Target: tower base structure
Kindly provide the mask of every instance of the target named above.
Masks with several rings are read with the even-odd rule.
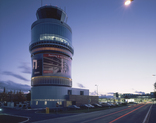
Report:
[[[68,105],[72,105],[72,101],[69,100],[68,96],[71,95],[78,95],[89,96],[89,90],[85,89],[80,89],[68,87],[56,86],[33,86],[31,89],[31,108],[44,108],[48,107],[52,108],[57,107],[58,104],[61,107],[67,107]]]

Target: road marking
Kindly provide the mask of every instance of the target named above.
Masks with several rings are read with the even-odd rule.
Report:
[[[111,113],[103,116],[99,117],[89,120],[82,122],[80,123],[85,123],[99,119],[103,118],[107,116],[115,114],[123,111],[126,110],[130,109],[134,107],[140,106],[141,105],[136,105],[122,110],[120,110],[116,112]]]
[[[123,115],[117,118],[110,122],[108,123],[112,123],[125,116],[141,108],[146,105],[143,105],[139,107]]]
[[[18,123],[23,123],[29,121],[29,119],[30,117],[21,116],[17,115],[5,114],[8,115],[18,117],[23,117],[28,119],[26,120]]]
[[[146,123],[147,121],[147,119],[151,110],[152,106],[153,105],[151,105],[144,119],[143,123]]]
[[[18,123],[24,123],[29,121],[29,117],[27,120],[20,122]]]

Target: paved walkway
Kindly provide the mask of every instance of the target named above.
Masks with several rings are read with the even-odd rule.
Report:
[[[15,116],[6,115],[4,114],[0,114],[0,123],[17,123],[25,121],[26,121],[30,120],[27,118]]]

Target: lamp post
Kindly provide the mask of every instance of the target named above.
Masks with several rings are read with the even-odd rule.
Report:
[[[94,85],[97,86],[97,97],[98,95],[98,85]]]

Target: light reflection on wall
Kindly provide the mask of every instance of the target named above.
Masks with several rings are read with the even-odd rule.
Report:
[[[69,45],[69,41],[68,41],[65,39],[57,35],[51,34],[41,34],[40,36],[40,40],[53,40],[61,42],[66,44]]]
[[[45,100],[44,105],[47,105],[47,101],[46,102]]]
[[[59,102],[62,101],[66,101],[66,99],[33,99],[30,101],[55,101]]]

